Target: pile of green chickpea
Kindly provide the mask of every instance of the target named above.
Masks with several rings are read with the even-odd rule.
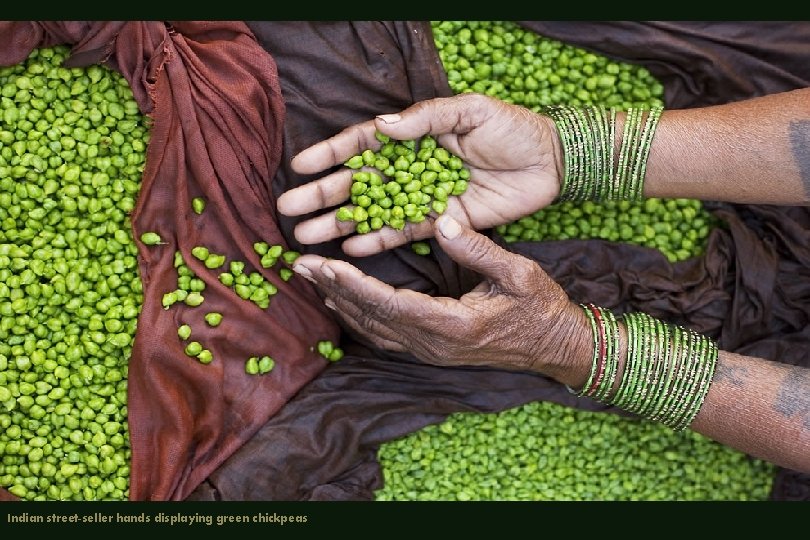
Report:
[[[452,415],[443,423],[431,426],[381,447],[379,457],[383,465],[384,487],[376,493],[376,500],[521,500],[765,500],[769,494],[773,469],[771,465],[726,448],[692,431],[674,432],[663,426],[646,421],[632,420],[610,414],[581,411],[550,403],[535,402],[497,414],[460,413]]]
[[[686,260],[703,252],[706,240],[717,220],[703,209],[701,201],[690,199],[664,199],[650,198],[641,203],[626,201],[585,202],[577,203],[568,201],[553,205],[506,225],[495,228],[507,243],[522,241],[540,241],[595,238],[644,246],[657,249],[671,262]]]
[[[377,131],[376,137],[383,145],[377,152],[367,149],[346,161],[344,165],[351,169],[363,169],[351,175],[353,182],[350,189],[350,201],[356,206],[339,208],[335,217],[340,221],[355,221],[358,234],[364,234],[388,226],[396,230],[404,229],[406,222],[421,223],[431,211],[441,215],[446,210],[448,197],[461,195],[467,190],[470,171],[465,168],[461,159],[438,145],[432,136],[424,136],[417,140],[396,141]]]
[[[129,217],[139,192],[149,132],[124,78],[101,66],[70,70],[60,65],[69,52],[65,47],[35,50],[24,63],[0,70],[0,317],[0,485],[23,499],[126,499],[129,493],[130,451],[127,421],[127,364],[142,302],[142,291]]]
[[[383,468],[385,486],[376,493],[377,500],[760,500],[769,495],[774,468],[689,431],[676,433],[661,425],[607,414],[577,411],[553,403],[533,403],[498,414],[456,414],[440,425],[431,426],[381,446],[378,456]],[[432,22],[436,44],[454,92],[480,92],[539,111],[541,106],[552,104],[600,104],[622,108],[660,103],[664,88],[643,68],[621,63],[535,34],[509,22],[446,22]],[[715,220],[698,201],[650,199],[643,202],[561,203],[496,229],[506,242],[597,238],[632,243],[659,249],[673,262],[701,254]]]

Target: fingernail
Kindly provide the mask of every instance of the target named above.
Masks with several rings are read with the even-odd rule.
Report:
[[[304,266],[299,264],[292,267],[292,270],[302,277],[313,283],[315,282],[313,275],[309,269]]]
[[[324,276],[328,279],[330,280],[334,280],[335,278],[335,274],[333,270],[331,269],[329,265],[325,264],[321,266],[321,271]]]
[[[452,240],[458,237],[462,230],[460,224],[450,216],[446,215],[439,218],[438,225],[439,230],[444,237],[449,240]]]
[[[336,310],[336,305],[330,298],[326,298],[324,301],[325,306],[331,310]]]
[[[387,114],[383,115],[378,115],[376,118],[387,124],[392,124],[400,121],[402,117],[398,114]]]

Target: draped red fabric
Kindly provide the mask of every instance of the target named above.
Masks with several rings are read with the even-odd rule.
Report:
[[[141,195],[132,216],[134,234],[156,230],[167,244],[140,249],[139,260],[145,299],[129,367],[129,423],[132,452],[130,498],[134,500],[182,499],[260,428],[285,402],[327,365],[311,347],[320,339],[339,340],[339,331],[308,282],[296,277],[285,283],[274,270],[261,268],[251,245],[257,241],[286,245],[279,230],[271,184],[281,157],[284,108],[275,62],[257,43],[247,26],[240,22],[12,22],[0,23],[0,65],[22,62],[34,47],[72,44],[71,67],[104,61],[125,75],[141,108],[153,120]],[[231,260],[247,261],[246,271],[258,270],[280,290],[265,311],[220,284],[216,274],[190,255],[192,247],[203,245]],[[173,257],[178,248],[189,266],[206,284],[204,304],[199,308],[177,307],[165,311],[160,304],[163,293],[177,288]],[[186,357],[176,331],[183,322],[191,325],[199,341],[213,352],[215,360],[207,366]],[[259,377],[245,375],[244,364],[250,356],[272,355],[277,365],[271,374]],[[205,312],[218,311],[225,317],[218,328],[210,328],[202,321]],[[200,217],[191,210],[191,198],[199,196],[209,201]],[[10,497],[0,489],[0,498]]]

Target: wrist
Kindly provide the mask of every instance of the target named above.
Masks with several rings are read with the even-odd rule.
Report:
[[[551,150],[550,155],[551,162],[547,165],[556,180],[556,191],[554,198],[558,198],[561,191],[565,171],[564,166],[564,152],[557,126],[552,118],[543,114],[537,114],[541,124],[542,132],[547,133]]]
[[[554,128],[557,150],[557,175],[559,187],[558,201],[611,200],[640,200],[644,192],[644,181],[650,149],[663,108],[632,108],[620,118],[615,110],[597,106],[573,107],[562,105],[545,107],[544,113]]]
[[[590,324],[581,307],[573,303],[569,303],[558,318],[558,324],[556,324],[552,334],[558,337],[553,341],[558,344],[557,350],[547,356],[548,360],[539,371],[572,388],[581,388],[585,383],[591,368],[594,351],[594,339]]]
[[[595,344],[595,338],[593,329],[581,306],[572,303],[569,307],[565,325],[557,331],[561,338],[559,354],[553,356],[553,361],[546,366],[543,372],[547,375],[577,391],[585,385],[589,377],[593,364]],[[613,394],[618,386],[622,376],[627,355],[627,332],[623,323],[618,322],[618,341],[619,345],[617,375],[613,386],[609,394]]]

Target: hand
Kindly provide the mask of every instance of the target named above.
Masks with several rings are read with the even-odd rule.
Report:
[[[348,326],[377,347],[397,351],[408,351],[427,363],[442,365],[477,365],[542,372],[572,386],[583,385],[593,352],[588,323],[581,309],[570,301],[562,289],[533,261],[503,249],[484,236],[462,226],[451,217],[444,215],[436,221],[436,238],[446,253],[460,264],[468,267],[483,275],[484,281],[472,291],[458,299],[428,296],[408,289],[396,289],[362,272],[347,262],[308,254],[298,258],[293,269],[316,284],[324,295],[326,304],[340,315]]]
[[[471,173],[468,189],[462,196],[449,198],[446,213],[466,226],[481,229],[507,223],[534,212],[552,202],[559,192],[560,150],[555,127],[549,118],[483,95],[467,94],[449,98],[439,98],[418,103],[399,114],[379,116],[374,120],[348,128],[339,134],[304,150],[292,160],[292,168],[298,173],[313,174],[339,164],[368,148],[377,149],[381,146],[374,136],[376,130],[399,140],[414,139],[429,133],[438,137],[439,143],[464,161]],[[285,193],[278,200],[278,211],[289,216],[303,215],[343,203],[349,197],[352,170],[344,169]],[[365,256],[433,235],[432,217],[418,224],[408,223],[401,232],[388,227],[368,234],[353,236],[343,243],[344,252],[353,256]],[[321,243],[354,232],[354,222],[338,222],[333,211],[301,223],[295,228],[295,236],[303,244]]]

